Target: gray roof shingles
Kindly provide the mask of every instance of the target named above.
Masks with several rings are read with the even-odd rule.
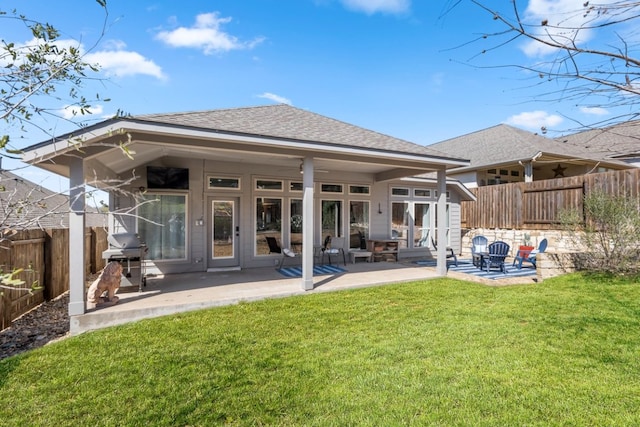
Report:
[[[211,130],[267,137],[299,141],[314,142],[386,151],[399,152],[443,158],[452,158],[456,157],[430,148],[353,125],[285,104],[275,105],[177,113],[138,115],[132,118],[137,120]]]
[[[69,218],[69,197],[63,194],[56,193],[6,170],[0,170],[0,216],[2,223],[2,228],[14,228],[20,230],[25,229],[68,228]],[[105,226],[105,215],[99,213],[94,209],[87,207],[86,226]]]
[[[573,146],[504,124],[500,124],[492,127],[430,145],[434,149],[456,156],[466,155],[471,161],[470,169],[481,168],[492,165],[498,165],[530,160],[539,153],[582,159],[602,160],[602,157],[581,147]]]
[[[640,156],[640,121],[635,120],[603,128],[593,129],[565,136],[556,139],[569,145],[590,151],[604,158],[613,159],[621,159]]]

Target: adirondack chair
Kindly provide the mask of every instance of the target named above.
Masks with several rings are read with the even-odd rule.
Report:
[[[518,253],[514,259],[513,264],[515,267],[517,263],[517,269],[521,269],[523,262],[528,262],[532,264],[535,269],[537,267],[536,262],[536,255],[539,253],[543,253],[547,248],[548,242],[546,238],[541,240],[539,244],[537,249],[535,249],[527,254],[522,254]]]
[[[481,268],[481,260],[482,256],[480,255],[487,252],[488,239],[484,236],[475,236],[472,240],[471,252],[472,254],[472,261],[474,266]]]
[[[491,268],[499,268],[503,273],[507,273],[506,265],[505,264],[505,260],[509,253],[510,247],[506,242],[500,241],[491,243],[488,247],[488,255],[482,256],[482,269],[486,269],[487,272],[489,272]]]

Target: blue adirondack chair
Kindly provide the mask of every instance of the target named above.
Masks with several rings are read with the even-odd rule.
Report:
[[[505,264],[505,260],[509,253],[510,246],[505,242],[501,241],[497,241],[492,243],[488,247],[488,255],[482,256],[482,269],[486,269],[487,272],[489,272],[491,268],[499,268],[503,273],[507,273],[506,265]]]
[[[522,267],[523,262],[528,262],[532,264],[535,269],[537,267],[536,262],[536,255],[539,253],[543,253],[547,248],[548,242],[546,238],[539,242],[538,249],[535,249],[528,254],[521,256],[519,252],[514,258],[513,265],[519,269],[523,268]]]

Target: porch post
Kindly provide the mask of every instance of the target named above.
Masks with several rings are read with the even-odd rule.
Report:
[[[313,290],[314,286],[313,281],[314,247],[314,225],[315,221],[314,216],[314,166],[312,157],[305,157],[303,161],[303,233],[302,270],[302,286],[304,290]]]
[[[84,257],[85,253],[85,191],[83,167],[83,160],[79,158],[72,158],[70,166],[70,182],[69,203],[70,207],[69,220],[69,288],[70,289],[69,316],[83,315],[86,309],[85,300],[85,261]]]
[[[524,164],[524,174],[525,182],[533,182],[533,161],[529,161]]]
[[[446,249],[447,245],[446,234],[446,169],[439,169],[437,172],[437,188],[438,192],[436,217],[437,229],[437,242],[438,246],[437,253],[437,257],[436,274],[440,276],[445,276],[447,272],[446,257]]]

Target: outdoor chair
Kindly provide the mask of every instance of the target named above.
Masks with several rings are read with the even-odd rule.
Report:
[[[500,241],[491,243],[488,247],[488,254],[482,256],[482,269],[486,269],[487,272],[489,272],[491,268],[499,268],[505,275],[507,272],[506,266],[505,264],[505,260],[509,253],[510,246],[506,242]]]
[[[452,247],[447,246],[446,249],[446,258],[449,259],[453,259],[452,263],[457,267],[458,265],[457,257]],[[432,238],[431,237],[431,242],[435,250],[437,251],[437,245],[434,239]]]
[[[279,264],[278,269],[282,269],[284,262],[287,257],[293,258],[297,255],[289,249],[282,249],[278,243],[275,237],[264,236],[268,244],[270,253],[275,253],[282,254],[282,256]]]
[[[514,256],[513,266],[518,266],[516,267],[521,270],[523,262],[528,262],[532,264],[535,269],[537,267],[536,262],[536,255],[544,252],[547,248],[548,242],[546,238],[541,240],[538,246],[538,248],[533,250],[528,253],[522,253],[518,252],[515,258]]]
[[[326,253],[330,266],[331,264],[331,256],[334,255],[342,254],[344,264],[346,267],[346,257],[344,249],[344,238],[338,237],[333,237],[329,235],[325,238],[323,246],[321,250],[322,254],[322,262],[324,265],[324,257]]]
[[[480,236],[475,236],[472,240],[471,252],[472,256],[472,262],[474,266],[481,268],[481,262],[482,254],[486,254],[487,250],[488,240],[485,236],[479,235]]]

